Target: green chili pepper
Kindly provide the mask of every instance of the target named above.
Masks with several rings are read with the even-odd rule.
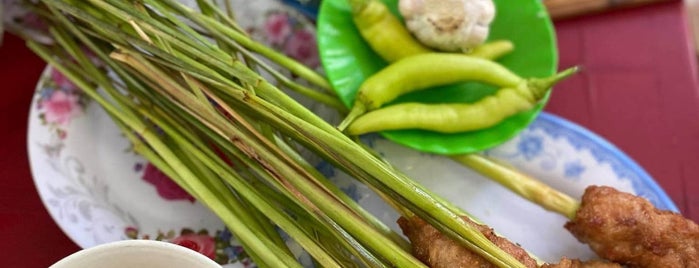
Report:
[[[352,16],[356,27],[363,38],[376,54],[389,63],[414,55],[424,53],[434,52],[433,50],[425,46],[411,34],[400,19],[389,10],[385,3],[377,0],[348,0],[352,8]],[[485,43],[473,49],[468,55],[490,59],[495,59],[512,51],[514,47],[511,41],[507,40],[498,40]]]
[[[388,66],[366,79],[359,88],[356,98],[349,114],[338,127],[341,131],[356,118],[368,111],[376,109],[402,95],[407,93],[432,87],[462,82],[475,81],[494,85],[500,87],[514,87],[525,80],[502,65],[496,62],[462,54],[446,53],[424,53],[402,59]]]
[[[514,49],[514,45],[511,41],[507,40],[494,40],[485,43],[481,45],[477,46],[469,53],[466,55],[492,60],[497,59],[513,51]]]
[[[422,44],[414,38],[403,24],[388,8],[383,2],[376,0],[348,0],[352,8],[352,17],[359,32],[372,49],[375,52],[385,60],[389,62],[393,62],[411,55],[430,52],[431,50]]]
[[[347,129],[347,133],[351,135],[358,135],[378,131],[404,129],[420,129],[448,133],[464,132],[487,128],[497,124],[504,119],[517,113],[533,108],[553,85],[577,72],[579,68],[573,67],[548,78],[542,79],[533,79],[520,82],[516,86],[500,89],[493,95],[485,97],[475,103],[424,104],[420,103],[404,103],[393,105],[372,111],[356,119]]]

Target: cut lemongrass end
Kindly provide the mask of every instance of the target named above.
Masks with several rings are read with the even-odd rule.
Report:
[[[508,165],[501,163],[496,160],[477,154],[464,154],[451,156],[452,159],[480,173],[490,179],[509,189],[513,192],[547,210],[552,211],[564,216],[569,219],[573,219],[580,205],[579,201],[557,190],[534,178],[523,173]]]

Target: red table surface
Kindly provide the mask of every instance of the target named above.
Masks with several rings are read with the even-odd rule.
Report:
[[[666,3],[557,22],[561,68],[580,63],[585,69],[583,73],[557,86],[547,110],[588,128],[617,146],[648,171],[666,191],[684,214],[695,221],[699,221],[699,179],[699,139],[699,90],[694,53],[683,7],[680,1]],[[27,118],[35,84],[45,64],[27,50],[22,41],[6,34],[4,43],[0,49],[0,80],[3,84],[3,96],[0,100],[0,113],[3,129],[0,133],[4,151],[0,157],[0,267],[45,267],[79,249],[55,224],[40,201],[31,177],[26,148]]]

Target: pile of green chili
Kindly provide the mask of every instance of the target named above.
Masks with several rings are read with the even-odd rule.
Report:
[[[338,127],[351,135],[359,135],[371,132],[406,129],[420,129],[445,133],[465,132],[488,128],[498,124],[506,118],[521,112],[532,109],[556,83],[577,72],[578,68],[574,67],[548,78],[542,79],[534,78],[524,79],[493,60],[514,50],[512,43],[506,40],[498,40],[483,44],[466,54],[445,53],[432,51],[413,37],[397,16],[395,16],[381,0],[347,0],[351,7],[352,18],[358,31],[368,46],[390,65],[367,78],[361,85],[350,112]],[[403,95],[413,91],[424,90],[438,86],[454,84],[461,82],[478,82],[493,85],[500,88],[496,94],[482,99],[474,103],[450,103],[446,104],[402,103],[383,108],[382,106]]]

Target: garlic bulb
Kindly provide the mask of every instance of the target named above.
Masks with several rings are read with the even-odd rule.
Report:
[[[425,45],[443,51],[469,51],[476,46],[485,42],[489,34],[490,24],[495,16],[495,7],[492,0],[399,0],[399,10],[412,34]]]

